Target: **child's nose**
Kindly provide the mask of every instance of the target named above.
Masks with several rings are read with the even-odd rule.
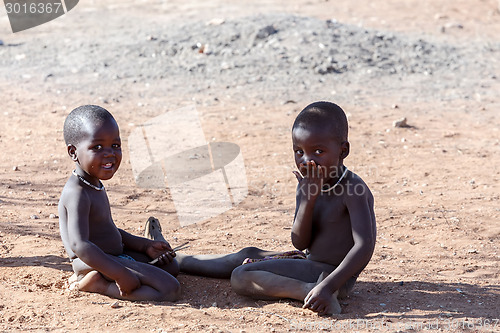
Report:
[[[300,162],[300,164],[305,166],[307,163],[308,162],[312,162],[314,161],[316,163],[316,161],[313,160],[315,159],[313,159],[309,157],[304,155]]]
[[[105,148],[104,151],[104,156],[114,156],[115,154],[115,152],[113,148]]]

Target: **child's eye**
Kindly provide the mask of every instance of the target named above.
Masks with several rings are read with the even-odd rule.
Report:
[[[117,149],[121,148],[121,145],[119,144],[113,144],[113,146],[112,144],[113,148]]]
[[[101,145],[97,145],[93,147],[93,150],[101,150],[102,148],[102,146]]]
[[[303,153],[303,151],[301,150],[296,150],[295,153],[299,155],[302,155]]]
[[[314,152],[317,154],[320,154],[324,152],[322,151],[324,150],[318,149]]]

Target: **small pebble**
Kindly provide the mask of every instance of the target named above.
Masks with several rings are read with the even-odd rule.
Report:
[[[393,122],[393,127],[401,128],[404,127],[408,127],[407,120],[407,118],[405,117],[403,118],[402,118]]]
[[[32,215],[31,214],[30,219],[39,219],[39,216],[35,215]]]
[[[109,306],[112,308],[117,308],[121,307],[119,303],[119,301],[116,301]]]
[[[12,169],[14,170],[12,171],[19,171],[19,170],[18,166],[14,166]]]
[[[56,214],[52,213],[49,215],[50,220],[51,219],[59,218],[58,217]]]

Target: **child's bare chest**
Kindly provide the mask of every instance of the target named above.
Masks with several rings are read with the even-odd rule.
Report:
[[[89,215],[89,240],[96,244],[98,246],[105,252],[112,254],[116,253],[120,254],[122,251],[122,240],[118,229],[114,223],[112,217],[108,198],[105,192],[97,194],[91,201],[91,205]]]
[[[346,254],[353,245],[352,229],[347,208],[341,197],[319,197],[316,202],[313,215],[312,236],[311,243],[309,247],[310,257],[311,260],[337,265],[342,261]]]
[[[315,204],[313,215],[313,225],[315,228],[326,229],[324,228],[331,229],[342,228],[344,224],[349,224],[349,216],[347,208],[344,201],[342,197],[335,196],[331,195],[323,195],[318,198]]]

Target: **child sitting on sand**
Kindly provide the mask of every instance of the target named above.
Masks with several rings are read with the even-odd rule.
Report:
[[[129,300],[174,301],[178,299],[180,292],[180,284],[175,278],[178,272],[178,265],[174,258],[175,254],[167,242],[134,236],[116,227],[112,218],[108,198],[101,180],[107,180],[113,177],[119,166],[122,158],[120,135],[118,126],[112,115],[106,110],[98,106],[86,105],[74,109],[67,117],[64,124],[64,137],[69,155],[75,163],[75,167],[62,192],[58,207],[61,238],[71,261],[74,273],[70,280],[70,288],[103,294],[111,297]],[[146,263],[158,257],[157,267]]]
[[[337,299],[345,297],[352,288],[359,274],[368,263],[374,250],[376,235],[376,226],[373,205],[373,197],[368,187],[362,179],[344,166],[343,161],[349,154],[348,125],[344,111],[338,105],[328,102],[317,102],[308,106],[297,116],[292,129],[292,139],[296,165],[299,171],[293,172],[298,180],[295,216],[291,234],[292,243],[299,251],[284,253],[265,251],[252,247],[246,248],[236,253],[225,255],[198,255],[190,256],[181,254],[177,256],[181,271],[188,273],[217,277],[231,277],[231,286],[239,294],[266,300],[286,298],[296,299],[304,302],[303,306],[322,315],[340,313],[341,309]]]

